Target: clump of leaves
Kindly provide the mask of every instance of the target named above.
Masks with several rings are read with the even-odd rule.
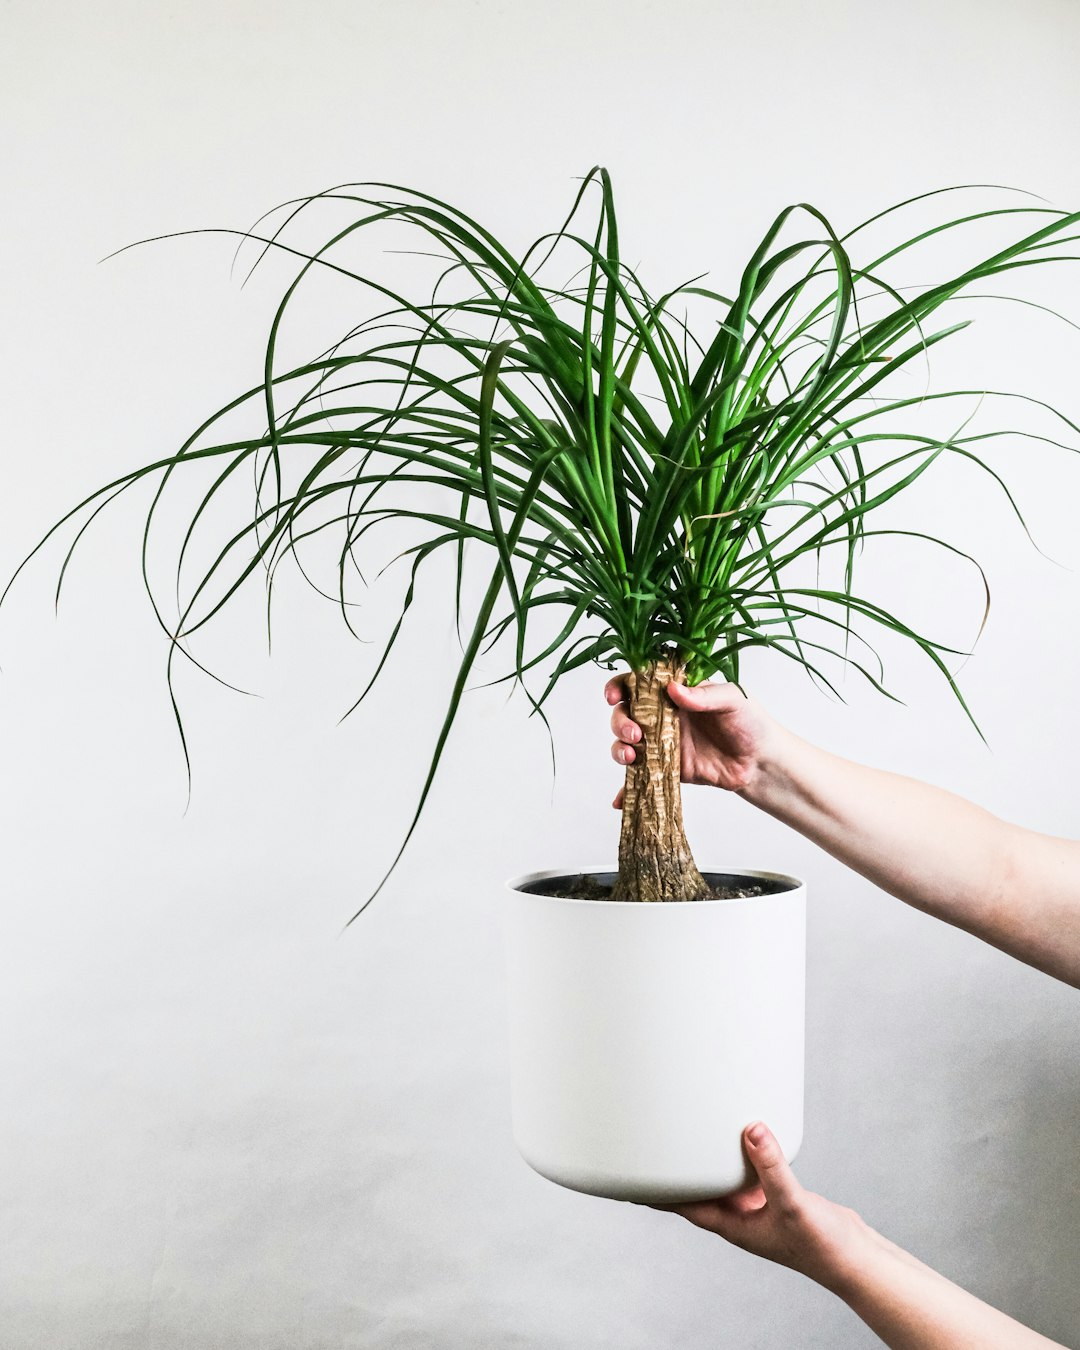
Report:
[[[706,892],[683,835],[678,792],[678,722],[662,690],[668,680],[738,679],[741,652],[764,646],[796,662],[831,689],[830,656],[855,668],[885,694],[884,673],[866,630],[886,630],[918,646],[963,701],[946,660],[955,651],[915,630],[855,586],[856,561],[867,538],[901,534],[959,554],[955,545],[919,532],[871,523],[875,512],[910,487],[944,454],[963,457],[1005,485],[978,453],[979,442],[1019,431],[967,432],[975,405],[998,391],[899,388],[906,373],[922,375],[930,350],[968,325],[945,316],[950,301],[1008,273],[1064,259],[1080,215],[1037,204],[995,206],[927,224],[868,260],[855,260],[865,231],[960,188],[910,198],[841,235],[814,206],[792,206],[777,215],[730,296],[691,280],[655,297],[622,258],[610,177],[598,167],[585,176],[566,221],[518,256],[463,211],[424,193],[387,184],[348,185],[289,204],[277,229],[229,232],[300,262],[269,327],[263,379],[206,420],[177,451],[109,482],[53,526],[80,525],[61,567],[61,581],[78,539],[106,504],[147,478],[157,483],[145,520],[143,568],[151,601],[169,641],[169,675],[195,633],[223,611],[253,574],[264,578],[268,603],[278,566],[315,536],[336,537],[336,578],[315,588],[335,602],[349,627],[354,581],[377,548],[375,526],[407,521],[418,535],[393,557],[410,570],[401,610],[355,708],[387,665],[426,563],[448,552],[454,564],[462,656],[407,842],[426,799],[477,656],[505,637],[512,649],[508,678],[521,682],[537,714],[563,676],[588,662],[626,665],[645,745],[627,775],[617,896],[628,899],[695,899]],[[381,306],[317,357],[291,364],[278,359],[285,324],[313,275],[329,273]],[[350,250],[357,237],[385,224],[412,227],[445,263],[429,298],[408,297],[355,267]],[[996,222],[1013,230],[1007,243],[929,285],[901,288],[892,270],[915,246]],[[176,560],[176,614],[150,583],[146,557],[165,494],[188,489],[194,466],[210,466],[213,482],[194,496]],[[211,546],[212,563],[191,569],[214,506],[242,469],[254,476],[253,509]],[[348,219],[314,250],[293,242],[302,218],[331,205]],[[475,606],[462,582],[466,545],[487,546],[491,572]],[[221,424],[247,406],[261,413],[256,434],[221,438]],[[578,269],[558,286],[546,279],[570,251]],[[937,408],[953,429],[926,432],[920,422]],[[587,229],[575,224],[588,200],[598,208]],[[822,582],[820,565],[836,555],[835,581]]]

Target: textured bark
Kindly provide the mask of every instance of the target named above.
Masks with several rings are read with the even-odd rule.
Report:
[[[665,692],[669,682],[684,682],[684,670],[671,658],[666,658],[626,677],[630,716],[642,729],[642,739],[635,746],[635,761],[626,768],[619,855],[619,875],[611,899],[652,902],[697,900],[708,894],[708,888],[693,859],[683,828],[680,774],[681,763],[679,714]]]

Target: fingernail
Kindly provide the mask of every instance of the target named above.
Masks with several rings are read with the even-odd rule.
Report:
[[[747,1141],[754,1146],[759,1146],[764,1140],[766,1133],[766,1127],[760,1122],[753,1125],[747,1130],[746,1135]]]

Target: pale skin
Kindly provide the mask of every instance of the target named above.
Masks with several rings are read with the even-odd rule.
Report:
[[[1080,844],[1013,826],[958,796],[919,781],[850,762],[811,745],[784,728],[733,684],[703,684],[693,688],[672,684],[667,692],[680,711],[683,781],[728,789],[795,829],[878,886],[912,906],[967,931],[1047,974],[1080,988]],[[838,1295],[892,1350],[1032,1350],[1058,1345],[960,1289],[870,1228],[856,1213],[802,1189],[768,1128],[758,1121],[744,1130],[743,1145],[760,1184],[729,1198],[674,1207],[673,1211],[752,1253],[797,1270]],[[627,715],[622,678],[616,677],[605,686],[615,738],[611,755],[620,764],[632,763],[641,731]]]

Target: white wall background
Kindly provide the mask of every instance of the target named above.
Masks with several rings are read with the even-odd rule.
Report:
[[[496,692],[469,702],[424,823],[387,891],[343,938],[339,929],[391,853],[422,771],[454,653],[442,592],[432,592],[368,716],[335,728],[371,659],[299,585],[285,588],[274,661],[260,656],[252,615],[202,649],[260,701],[182,676],[196,775],[191,811],[163,682],[164,655],[137,578],[138,518],[132,501],[91,535],[56,622],[50,608],[58,552],[35,565],[0,618],[0,889],[0,1338],[5,1349],[324,1350],[862,1347],[874,1339],[826,1294],[664,1214],[565,1193],[529,1172],[509,1142],[496,905],[504,876],[613,851],[615,780],[598,674],[584,673],[555,702],[562,768],[553,804],[540,733]],[[10,0],[2,8],[3,443],[0,464],[0,572],[7,575],[63,505],[176,441],[257,372],[274,286],[229,282],[229,245],[203,238],[97,260],[145,234],[211,224],[242,226],[280,199],[350,179],[392,178],[451,198],[518,243],[559,222],[581,172],[602,161],[615,175],[626,256],[659,285],[703,268],[727,285],[780,205],[809,198],[845,227],[906,194],[954,182],[1008,182],[1076,207],[1080,9],[1066,0],[929,3],[596,3],[191,1],[183,6]],[[703,858],[795,870],[810,879],[809,1098],[800,1176],[973,1290],[1067,1344],[1080,1335],[1080,1004],[1075,993],[899,905],[738,801],[691,795],[690,822]],[[990,626],[963,679],[992,746],[984,749],[932,674],[905,657],[894,668],[910,702],[897,708],[852,685],[846,708],[763,660],[746,677],[785,721],[836,751],[943,783],[1030,827],[1075,833],[1079,574],[1041,559],[973,476],[945,472],[917,498],[919,525],[941,525],[986,561],[995,593]],[[971,370],[1080,412],[1077,335],[1019,310],[994,324],[967,352]],[[1080,476],[1067,458],[1016,443],[1001,459],[1047,549],[1074,569]],[[948,633],[969,638],[978,596],[913,571],[910,601]],[[1063,271],[1040,291],[1080,317],[1079,273]]]

